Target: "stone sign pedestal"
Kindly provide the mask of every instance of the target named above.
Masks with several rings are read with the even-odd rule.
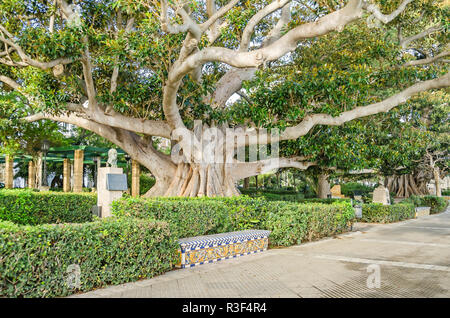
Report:
[[[107,182],[108,174],[120,175],[124,173],[122,168],[108,167],[103,167],[98,169],[97,188],[97,194],[98,199],[97,204],[101,209],[101,217],[107,217],[111,216],[111,203],[115,200],[121,198],[124,191],[120,190],[108,190],[107,186]]]
[[[389,192],[387,188],[381,185],[375,189],[373,193],[373,203],[381,203],[384,205],[390,205],[390,197]]]
[[[331,193],[331,197],[334,198],[345,198],[345,196],[341,194],[341,186],[339,185],[334,185],[330,190]]]

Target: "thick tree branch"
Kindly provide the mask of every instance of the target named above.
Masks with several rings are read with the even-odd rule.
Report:
[[[400,40],[400,44],[402,48],[403,49],[407,49],[409,44],[412,42],[425,37],[433,33],[443,30],[442,26],[438,24],[431,27],[419,33],[409,37],[405,38],[401,37]]]
[[[259,22],[267,16],[277,10],[283,7],[292,0],[276,0],[271,3],[263,8],[254,15],[249,21],[244,29],[241,41],[240,47],[240,51],[243,52],[248,51],[251,38],[254,29]]]
[[[10,65],[13,66],[31,66],[45,70],[52,68],[59,64],[64,65],[72,63],[75,61],[74,59],[65,57],[56,59],[48,62],[43,62],[33,59],[28,55],[24,51],[14,40],[14,36],[10,33],[0,24],[0,41],[8,45],[13,48],[21,59],[22,60],[18,62],[10,61],[17,65]]]
[[[163,31],[173,34],[182,33],[189,31],[197,37],[201,37],[201,30],[198,24],[190,18],[189,14],[186,11],[182,6],[180,6],[174,10],[176,14],[181,16],[183,20],[183,24],[174,25],[169,22],[168,11],[168,0],[161,0],[161,27]]]
[[[176,167],[169,159],[168,157],[158,153],[151,145],[151,143],[146,146],[137,135],[125,129],[115,128],[81,117],[73,113],[57,115],[39,113],[23,118],[23,121],[30,122],[46,119],[75,125],[91,131],[107,139],[120,147],[125,151],[133,158],[134,158],[149,169],[156,178],[169,179],[175,173]]]
[[[200,25],[202,32],[205,32],[208,28],[214,24],[223,16],[236,5],[239,1],[240,0],[231,0],[228,4],[222,7],[210,16],[208,20]]]
[[[2,75],[0,75],[0,81],[6,84],[12,88],[16,90],[20,90],[22,87],[21,85],[9,77]]]
[[[393,108],[407,101],[409,98],[418,93],[433,89],[445,88],[450,86],[450,73],[449,73],[439,78],[417,83],[394,95],[378,103],[371,104],[366,106],[360,106],[348,111],[342,113],[338,116],[334,117],[326,114],[314,114],[307,117],[299,124],[295,126],[286,128],[286,129],[282,134],[281,132],[280,140],[286,140],[295,139],[306,134],[316,125],[341,125],[349,121],[367,116],[389,111]]]
[[[171,134],[171,130],[169,125],[162,121],[150,120],[135,118],[130,117],[115,113],[109,116],[105,115],[102,111],[87,111],[86,114],[88,118],[100,124],[106,125],[131,131],[151,136],[158,136],[166,138],[170,138]]]
[[[366,1],[363,4],[363,8],[367,11],[372,13],[375,18],[386,24],[393,20],[405,10],[406,6],[414,0],[404,0],[398,7],[398,8],[388,15],[383,14],[380,10],[377,5],[373,4],[371,4]]]
[[[444,57],[449,56],[450,56],[450,51],[445,51],[433,57],[423,59],[413,60],[403,64],[402,67],[415,66],[429,64],[440,61]]]
[[[288,127],[282,132],[278,136],[269,134],[266,130],[258,130],[250,132],[244,132],[240,135],[236,134],[236,140],[235,147],[240,147],[257,144],[276,142],[284,140],[294,140],[305,135],[316,125],[323,125],[338,126],[355,119],[377,114],[383,112],[387,112],[399,105],[405,102],[411,97],[421,92],[429,90],[450,87],[450,72],[445,75],[435,79],[417,83],[394,95],[380,102],[364,106],[360,106],[348,111],[346,111],[335,117],[327,114],[313,114],[309,115],[301,122],[297,126]],[[251,133],[256,134],[259,138],[241,138]]]
[[[216,88],[212,95],[205,98],[205,102],[210,104],[212,108],[216,108],[223,107],[228,100],[233,94],[241,89],[243,81],[251,80],[256,72],[256,68],[246,68],[240,69],[236,68],[232,68],[224,74],[216,84]]]
[[[234,162],[232,170],[232,178],[236,181],[245,178],[257,175],[271,172],[275,169],[282,168],[298,168],[296,169],[306,170],[307,168],[317,164],[314,162],[299,161],[303,159],[295,157],[293,158],[274,158],[252,162]]]
[[[208,47],[188,57],[169,73],[169,82],[175,83],[183,78],[183,76],[204,63],[213,61],[222,62],[238,68],[258,67],[265,62],[275,60],[287,53],[296,49],[298,40],[324,35],[334,30],[341,29],[346,25],[358,19],[363,14],[360,0],[351,0],[344,8],[329,14],[321,18],[314,22],[301,25],[291,30],[279,39],[270,45],[250,52],[236,52],[227,48],[215,47]]]
[[[291,3],[289,2],[283,7],[281,12],[281,16],[279,20],[275,26],[269,33],[263,42],[263,46],[265,46],[269,45],[280,38],[281,36],[282,29],[290,22],[291,18]]]

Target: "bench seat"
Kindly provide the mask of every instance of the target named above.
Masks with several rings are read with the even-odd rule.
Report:
[[[180,239],[179,242],[180,247],[179,251],[180,255],[180,260],[178,267],[184,268],[219,261],[225,259],[233,258],[266,250],[268,246],[268,237],[271,231],[263,230],[247,230],[241,231],[194,237]]]

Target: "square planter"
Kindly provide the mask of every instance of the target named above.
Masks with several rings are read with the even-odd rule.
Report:
[[[430,207],[416,207],[415,210],[415,216],[416,218],[419,217],[430,215]]]

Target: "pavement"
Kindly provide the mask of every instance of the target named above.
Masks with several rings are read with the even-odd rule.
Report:
[[[70,297],[124,297],[141,298],[145,297],[196,298],[276,298],[280,297],[351,298],[436,297],[450,297],[450,207],[446,212],[391,224],[376,224],[356,223],[351,232],[331,238],[286,248],[273,249],[260,253],[191,268],[175,270],[151,279],[109,287]]]

